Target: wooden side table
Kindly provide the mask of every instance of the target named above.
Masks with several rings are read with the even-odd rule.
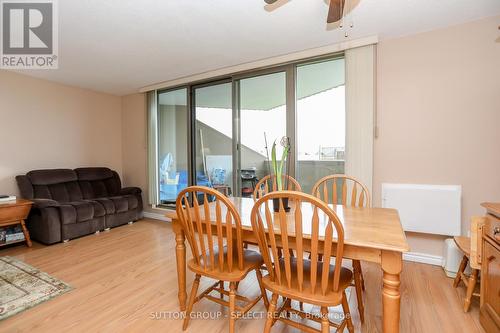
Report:
[[[20,242],[26,241],[28,247],[32,247],[32,243],[27,229],[25,224],[25,220],[27,217],[33,203],[31,201],[23,199],[18,199],[15,201],[3,203],[0,203],[0,227],[2,227],[19,224],[21,225],[25,238],[25,240],[20,240],[16,241],[8,242],[4,244],[0,244],[0,246]]]

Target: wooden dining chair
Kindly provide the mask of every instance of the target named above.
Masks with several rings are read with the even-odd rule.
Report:
[[[317,181],[312,190],[312,194],[328,204],[336,204],[355,207],[370,207],[370,195],[367,187],[356,178],[342,174],[335,174],[324,177]],[[365,289],[361,263],[359,260],[352,260],[352,264],[354,273],[354,288],[355,286],[359,313],[361,322],[364,322],[364,307],[362,295],[364,289]]]
[[[471,228],[470,226],[471,237],[459,236],[454,236],[454,241],[458,247],[464,254],[452,287],[457,288],[460,282],[463,282],[467,288],[463,308],[464,312],[468,312],[471,304],[472,296],[480,297],[480,293],[474,293],[478,279],[479,273],[481,269],[482,241],[482,231],[485,221],[485,217],[473,217],[471,221]],[[472,272],[469,276],[465,274],[465,269],[469,263]]]
[[[188,268],[196,274],[192,287],[187,306],[183,326],[183,331],[187,328],[194,303],[205,298],[225,306],[229,307],[229,332],[234,332],[235,320],[247,312],[266,294],[262,286],[262,276],[260,270],[263,260],[261,255],[257,252],[243,248],[241,219],[234,205],[221,193],[211,188],[200,186],[191,186],[180,192],[176,201],[176,210],[184,232],[190,246],[193,257],[187,264]],[[236,293],[237,283],[244,279],[250,271],[255,271],[262,294],[252,300]],[[201,275],[218,281],[197,296]],[[237,299],[246,305],[241,307],[236,304]],[[224,289],[224,282],[229,282],[229,290]],[[219,297],[211,296],[211,292],[219,292]],[[264,296],[264,303],[268,306],[267,300]],[[201,198],[205,204],[200,205]],[[209,204],[209,197],[213,198]],[[223,299],[226,295],[228,300]]]
[[[277,177],[274,175],[267,175],[261,179],[256,185],[253,195],[254,201],[256,201],[260,198],[266,194],[273,191],[277,191]],[[288,190],[301,192],[302,190],[300,184],[292,177],[288,175],[282,175],[283,189],[286,185],[286,189]]]
[[[253,197],[254,201],[256,201],[263,196],[273,191],[277,191],[278,188],[277,183],[277,179],[276,175],[267,175],[261,179],[257,184],[253,193]],[[280,177],[282,177],[283,187],[287,186],[287,190],[297,191],[300,192],[302,191],[301,187],[297,180],[292,177],[285,174]],[[248,244],[246,242],[244,247],[248,248]],[[281,254],[282,249],[279,249],[279,254]]]
[[[268,273],[262,280],[264,288],[273,294],[268,309],[264,332],[268,333],[275,322],[280,320],[294,327],[307,332],[329,332],[332,325],[341,333],[346,326],[350,333],[354,331],[345,290],[351,283],[353,274],[349,269],[342,267],[342,261],[344,241],[344,231],[341,223],[333,210],[320,200],[312,195],[293,191],[276,191],[265,195],[256,202],[251,212],[251,219],[253,231],[257,239]],[[292,307],[292,300],[319,306],[320,314],[314,315]],[[339,323],[330,322],[328,307],[342,304],[344,319]],[[321,331],[300,322],[292,320],[290,313],[303,319],[307,318],[321,324]],[[290,212],[285,212],[282,199],[287,197],[291,208]],[[279,211],[275,213],[272,207],[274,198],[279,200]],[[280,295],[284,300],[278,308],[277,301]],[[313,253],[310,260],[303,256],[308,252]],[[317,260],[320,253],[325,255],[323,261]],[[283,248],[283,257],[278,254],[279,247]],[[334,260],[334,266],[329,263]]]

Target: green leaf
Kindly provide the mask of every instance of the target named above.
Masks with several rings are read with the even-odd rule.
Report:
[[[288,145],[284,147],[279,165],[278,166],[276,147],[276,139],[273,143],[271,153],[271,162],[272,170],[276,178],[277,190],[282,192],[283,188],[283,181],[282,179],[283,171],[289,152],[290,148]]]
[[[275,175],[277,171],[276,148],[276,143],[275,140],[272,146],[271,156],[271,160],[272,168]]]
[[[278,189],[279,191],[283,190],[283,185],[282,178],[284,165],[285,165],[288,154],[289,148],[290,147],[286,146],[283,151],[281,160],[279,168],[279,178],[277,179]]]

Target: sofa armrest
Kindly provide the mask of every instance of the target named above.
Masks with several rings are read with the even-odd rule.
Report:
[[[38,209],[50,207],[59,207],[60,205],[58,202],[50,199],[31,199],[30,202],[31,200],[34,204],[33,203],[34,208],[38,208]]]
[[[142,190],[140,188],[136,187],[125,187],[120,190],[120,194],[123,195],[131,195],[141,194],[142,192]]]

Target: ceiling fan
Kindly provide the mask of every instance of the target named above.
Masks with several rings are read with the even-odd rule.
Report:
[[[345,3],[345,0],[330,0],[330,2],[328,14],[327,19],[327,23],[333,23],[339,21],[343,16],[344,7]],[[279,0],[263,0],[268,4],[272,4],[278,1]]]

